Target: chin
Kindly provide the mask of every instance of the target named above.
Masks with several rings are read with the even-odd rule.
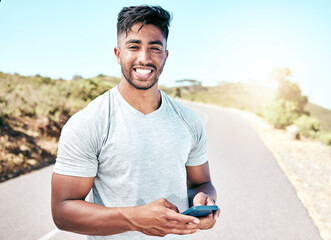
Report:
[[[158,80],[150,81],[146,81],[146,83],[138,80],[133,80],[135,81],[129,80],[127,79],[130,84],[135,88],[139,90],[146,90],[150,89],[157,84]]]

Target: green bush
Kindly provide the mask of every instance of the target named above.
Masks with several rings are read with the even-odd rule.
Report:
[[[331,146],[331,132],[321,131],[318,134],[318,138],[320,141],[321,142],[324,144]]]
[[[299,116],[299,107],[297,103],[293,101],[287,101],[283,99],[274,99],[267,105],[266,106],[263,112],[263,115],[266,120],[276,128],[283,129],[284,129],[288,126],[294,123],[294,122]]]
[[[318,119],[315,118],[304,114],[305,115],[302,115],[294,121],[294,125],[295,125],[298,127],[300,134],[307,137],[311,137],[315,138],[316,137],[318,132],[320,129],[320,124],[318,120]]]
[[[101,79],[102,78],[95,78],[91,79],[82,79],[74,80],[70,83],[72,84],[71,94],[73,97],[82,99],[85,101],[90,101],[116,85],[113,82]]]
[[[283,99],[287,101],[292,101],[297,103],[298,105],[298,111],[300,114],[304,112],[304,108],[308,101],[308,97],[301,94],[301,89],[298,84],[289,80],[282,80],[280,81],[279,82],[279,86],[276,92],[276,98],[279,99]]]

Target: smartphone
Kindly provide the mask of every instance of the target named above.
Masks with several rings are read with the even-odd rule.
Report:
[[[205,206],[194,206],[190,208],[183,212],[181,213],[183,214],[192,216],[197,217],[205,217],[214,212],[218,211],[218,206],[216,205],[207,205]]]

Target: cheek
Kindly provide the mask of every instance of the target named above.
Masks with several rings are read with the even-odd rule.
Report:
[[[134,58],[135,60],[134,55],[130,54],[125,54],[125,55],[121,57],[121,63],[128,64],[126,65],[131,65],[131,64],[134,60]]]
[[[127,65],[128,64],[128,60],[126,56],[122,56],[120,59],[120,64],[123,65]]]

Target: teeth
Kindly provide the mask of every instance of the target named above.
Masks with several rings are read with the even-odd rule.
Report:
[[[151,73],[151,70],[145,69],[140,69],[138,68],[137,67],[136,72],[142,74],[147,74]]]

